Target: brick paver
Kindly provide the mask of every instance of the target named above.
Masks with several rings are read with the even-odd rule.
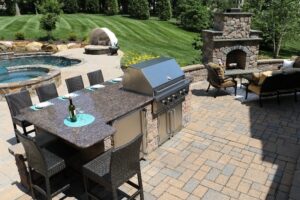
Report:
[[[155,199],[169,200],[184,199],[192,200],[194,199],[215,200],[239,199],[244,200],[251,199],[288,199],[298,156],[300,152],[300,103],[294,103],[293,97],[283,97],[280,105],[276,105],[276,99],[266,100],[262,109],[256,101],[242,102],[231,95],[222,95],[216,98],[205,92],[206,83],[202,82],[193,85],[192,90],[193,95],[192,114],[192,120],[186,127],[149,156],[147,161],[142,163],[142,172],[145,194],[145,198],[150,200]],[[8,185],[12,178],[0,180],[0,188],[4,184]],[[2,176],[1,171],[2,156],[0,166],[0,177]]]

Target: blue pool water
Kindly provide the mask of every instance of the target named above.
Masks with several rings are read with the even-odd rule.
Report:
[[[48,55],[44,55],[42,56],[37,56],[19,57],[8,59],[0,60],[0,68],[3,67],[7,68],[8,67],[14,66],[31,65],[50,65],[58,67],[69,67],[73,65],[77,64],[81,62],[82,61],[74,59],[70,59],[63,57],[54,56]]]
[[[18,71],[6,73],[0,74],[0,83],[9,83],[23,81],[27,80],[41,76],[45,75],[48,73],[43,70],[25,70],[21,71]]]

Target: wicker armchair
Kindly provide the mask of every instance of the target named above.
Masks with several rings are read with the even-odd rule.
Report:
[[[61,188],[54,192],[51,191],[50,178],[62,171],[67,167],[64,160],[51,152],[45,149],[38,146],[34,139],[24,135],[17,131],[16,133],[19,139],[23,145],[25,150],[28,164],[29,179],[32,198],[36,200],[34,191],[36,191],[43,195],[47,200],[51,200],[53,196],[55,196],[61,192],[67,190],[71,185],[67,184],[61,187]],[[33,183],[33,171],[44,177],[45,181],[45,185],[46,191],[39,185]]]
[[[83,89],[84,89],[84,85],[83,81],[82,76],[78,75],[80,76],[73,77],[65,80],[69,94],[70,93]]]
[[[16,132],[18,126],[22,128],[24,134],[26,135],[36,130],[32,129],[28,131],[27,128],[28,127],[33,125],[22,119],[17,116],[21,113],[20,112],[22,109],[33,105],[32,102],[29,92],[27,90],[23,90],[23,91],[16,93],[9,94],[5,96],[10,112],[15,132]],[[17,142],[19,142],[17,137],[16,136]]]
[[[104,187],[107,191],[111,191],[112,195],[109,199],[115,200],[120,199],[118,187],[125,183],[127,183],[138,190],[131,196],[123,193],[124,196],[128,198],[133,199],[138,195],[140,195],[140,199],[144,200],[142,181],[139,159],[140,149],[142,138],[142,134],[141,134],[127,144],[115,149],[106,152],[87,164],[83,166],[84,182],[87,198],[98,198],[93,192],[92,188],[89,188],[89,179],[97,183]],[[138,185],[128,180],[137,174],[138,180]]]
[[[209,85],[206,92],[208,92],[211,86],[215,87],[217,90],[214,95],[215,99],[217,95],[221,88],[223,88],[225,89],[229,87],[234,87],[235,91],[235,96],[237,92],[237,82],[231,77],[225,77],[224,72],[224,70],[220,66],[213,63],[208,63],[208,64],[204,66],[206,67],[208,76],[207,75],[207,80],[209,83]]]
[[[89,82],[91,86],[94,85],[103,83],[104,81],[103,75],[101,70],[96,70],[98,71],[94,71],[87,74],[89,81]]]
[[[48,100],[58,97],[58,93],[56,87],[54,83],[50,83],[50,84],[43,85],[39,87],[36,88],[36,92],[40,102],[48,101]]]

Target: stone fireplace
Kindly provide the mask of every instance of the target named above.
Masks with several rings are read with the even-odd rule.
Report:
[[[259,43],[262,39],[259,37],[260,31],[255,30],[251,30],[251,18],[252,14],[243,12],[239,9],[234,8],[222,13],[215,13],[214,18],[214,23],[213,30],[203,30],[203,63],[206,64],[209,62],[219,63],[221,61],[224,65],[226,69],[248,69],[257,67],[257,61],[259,50]]]

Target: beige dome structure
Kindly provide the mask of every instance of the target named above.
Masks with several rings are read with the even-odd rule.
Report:
[[[114,33],[110,30],[107,28],[95,28],[90,34],[90,45],[87,45],[85,48],[85,53],[88,54],[98,55],[105,54],[117,54],[118,48],[118,40]]]
[[[111,46],[117,46],[118,42],[118,40],[113,32],[107,28],[95,28],[90,34],[90,44],[93,45]]]

